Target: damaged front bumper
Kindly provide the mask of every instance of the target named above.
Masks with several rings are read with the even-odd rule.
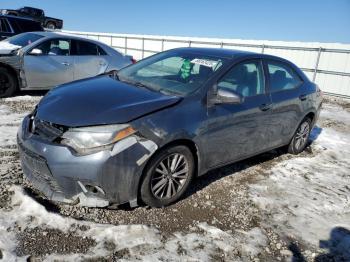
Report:
[[[131,206],[137,206],[138,187],[143,168],[149,158],[157,150],[157,145],[153,142],[135,135],[126,138],[116,143],[111,150],[106,150],[87,155],[81,156],[74,155],[69,148],[60,144],[48,141],[34,134],[29,131],[29,119],[27,116],[23,121],[17,137],[21,163],[24,175],[31,183],[36,188],[46,196],[49,200],[71,204],[79,204],[84,206],[97,207],[104,207],[113,204],[120,204],[129,202]]]

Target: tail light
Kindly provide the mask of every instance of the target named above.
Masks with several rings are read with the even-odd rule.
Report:
[[[131,59],[132,64],[134,64],[138,61],[136,59],[132,58]]]

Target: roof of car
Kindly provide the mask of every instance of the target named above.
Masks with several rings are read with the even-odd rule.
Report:
[[[272,59],[282,61],[291,64],[295,65],[294,64],[284,58],[272,55],[260,53],[241,50],[230,49],[220,48],[209,48],[189,47],[183,47],[179,48],[172,49],[174,50],[178,50],[191,53],[198,53],[204,55],[214,56],[219,57],[232,59],[233,58],[235,59],[241,57],[250,57],[248,56],[255,57],[268,59]]]
[[[104,43],[97,40],[91,39],[83,36],[79,36],[71,34],[60,32],[42,31],[38,31],[36,32],[31,32],[33,33],[44,36],[45,37],[66,37],[71,39],[84,40],[100,44],[101,45],[105,45]]]
[[[182,48],[177,48],[174,50],[178,50],[190,52],[194,52],[212,56],[217,56],[230,58],[239,56],[252,55],[260,55],[262,54],[247,51],[230,49],[220,48],[208,48],[190,47],[180,47]]]
[[[83,36],[79,36],[71,34],[61,32],[41,31],[37,31],[35,32],[25,32],[28,33],[32,33],[43,36],[44,38],[41,40],[56,38],[66,38],[76,40],[81,40],[93,43],[98,45],[104,49],[109,55],[117,53],[120,55],[122,54],[116,50],[115,49],[100,41],[88,38]],[[26,48],[28,49],[32,47],[29,45],[24,48]]]

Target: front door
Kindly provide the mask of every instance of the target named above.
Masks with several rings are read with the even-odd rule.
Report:
[[[70,40],[64,39],[52,39],[44,42],[33,48],[41,51],[39,53],[29,51],[24,57],[24,72],[28,88],[48,88],[65,83],[73,81],[74,67],[74,61],[70,53]]]
[[[228,89],[241,95],[244,99],[243,103],[239,104],[218,104],[208,109],[207,132],[205,136],[206,140],[206,157],[205,162],[208,168],[228,163],[265,150],[269,147],[266,127],[269,120],[271,102],[270,98],[265,91],[265,83],[263,69],[261,60],[250,60],[242,62],[235,66],[217,83],[218,89]]]

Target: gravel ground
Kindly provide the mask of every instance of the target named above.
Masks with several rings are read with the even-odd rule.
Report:
[[[258,227],[266,238],[258,253],[251,255],[245,255],[239,247],[232,247],[230,253],[220,248],[210,254],[210,261],[228,261],[232,259],[248,261],[289,261],[293,258],[297,261],[312,261],[318,257],[322,262],[337,258],[326,254],[325,250],[302,240],[296,235],[284,233],[276,229],[270,222],[269,210],[265,210],[258,206],[250,195],[250,186],[269,177],[271,169],[279,163],[296,157],[312,157],[319,152],[314,149],[312,144],[299,156],[286,155],[283,150],[275,150],[210,172],[206,175],[195,181],[186,196],[180,201],[169,207],[158,209],[149,208],[144,206],[131,209],[126,205],[120,207],[116,210],[63,205],[50,202],[40,197],[23,179],[16,146],[11,144],[4,146],[0,145],[0,211],[5,212],[13,209],[11,200],[12,196],[11,185],[18,185],[23,188],[25,193],[37,202],[45,207],[48,212],[71,218],[77,221],[77,226],[72,228],[67,232],[52,228],[41,226],[34,228],[23,228],[20,224],[6,230],[15,232],[17,240],[15,251],[16,255],[32,261],[50,260],[49,255],[63,255],[57,260],[64,260],[67,254],[81,253],[86,254],[88,250],[97,245],[97,241],[89,237],[82,236],[81,232],[88,230],[89,226],[80,226],[78,221],[94,222],[101,224],[124,225],[133,225],[137,224],[146,225],[157,229],[161,235],[162,242],[166,242],[176,234],[203,233],[197,226],[201,222],[221,230],[232,236],[240,232],[246,232]],[[131,260],[138,259],[132,255],[138,252],[137,248],[131,249],[117,249],[114,243],[106,241],[103,245],[108,254],[100,257],[83,258],[87,261],[115,261],[120,259]],[[23,114],[29,112],[39,100],[41,94],[31,94],[31,99],[0,99],[0,106],[5,106],[12,114]],[[350,124],[327,118],[321,118],[318,124],[321,128],[329,128],[349,132]],[[350,112],[350,103],[344,100],[326,99],[325,103],[331,105],[335,104],[344,111]],[[179,245],[176,250],[180,257],[188,251]],[[0,127],[11,126],[11,123],[0,123]],[[164,256],[163,260],[173,260]],[[0,260],[3,255],[0,247]],[[138,254],[146,251],[144,247]]]

